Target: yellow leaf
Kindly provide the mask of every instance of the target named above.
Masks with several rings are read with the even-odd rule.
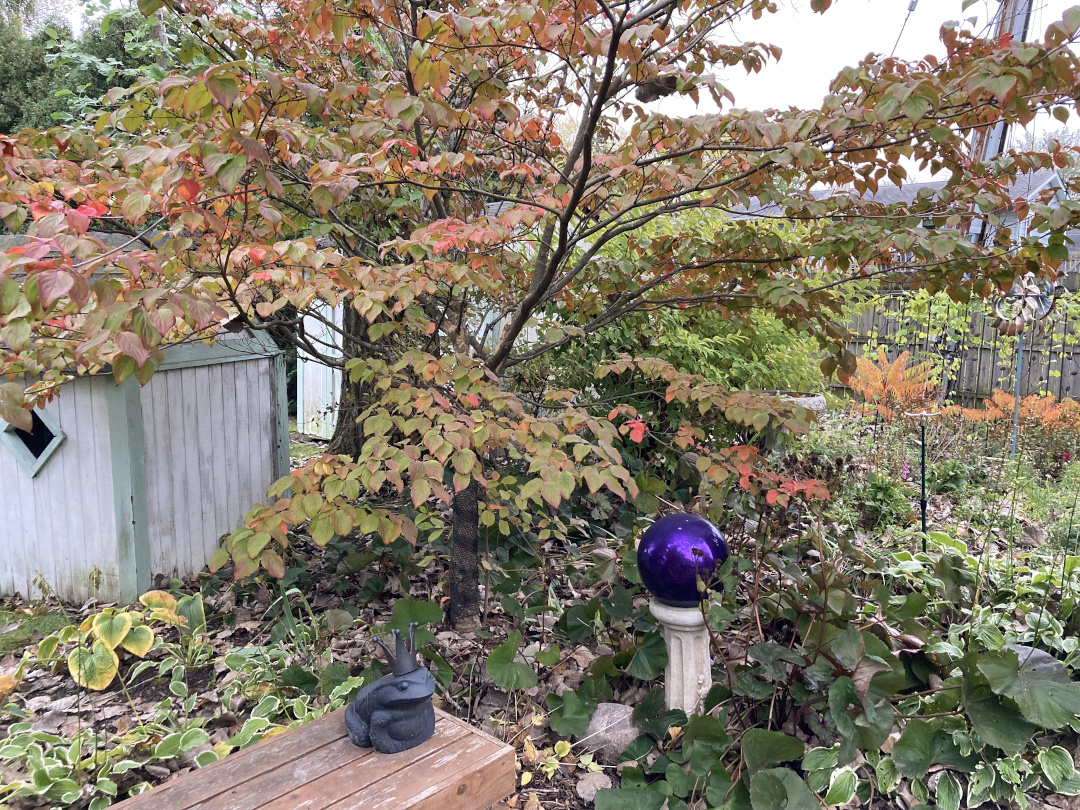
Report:
[[[23,678],[26,664],[28,658],[26,653],[16,669],[10,672],[0,673],[0,704],[2,704],[4,699],[15,690]]]
[[[520,785],[523,788],[529,784],[532,780],[533,776],[532,772],[528,771],[524,771],[521,776]]]
[[[170,593],[160,590],[153,590],[142,595],[138,600],[145,606],[152,609],[161,609],[169,611],[175,611],[176,605],[176,599]]]
[[[111,616],[105,613],[99,614],[93,619],[91,631],[93,636],[101,641],[111,649],[115,649],[124,639],[133,626],[131,614],[125,612]]]
[[[153,645],[155,637],[153,631],[149,627],[143,626],[138,626],[131,629],[127,634],[121,643],[125,650],[141,658],[147,654]]]
[[[69,654],[68,661],[69,671],[76,683],[91,690],[100,691],[106,689],[118,673],[119,661],[114,651],[99,640],[95,640],[89,648],[82,646],[77,647]]]

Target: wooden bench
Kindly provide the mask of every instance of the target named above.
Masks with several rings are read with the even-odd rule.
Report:
[[[353,746],[347,737],[342,710],[262,742],[114,806],[114,810],[257,810],[469,810],[485,810],[510,795],[516,786],[514,749],[438,710],[434,736],[419,747],[397,754],[383,754]]]

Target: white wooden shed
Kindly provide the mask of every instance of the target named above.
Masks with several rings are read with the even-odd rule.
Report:
[[[297,431],[302,434],[326,440],[332,439],[336,427],[337,411],[341,387],[341,371],[319,362],[302,352],[297,353]],[[304,317],[304,331],[317,345],[322,345],[327,356],[340,356],[340,336],[318,319],[309,315]],[[325,305],[320,312],[327,320],[331,320],[338,329],[342,328],[343,310],[341,305],[331,308]]]
[[[81,378],[69,383],[47,408],[35,410],[34,432],[28,434],[0,421],[0,593],[39,597],[44,585],[64,601],[81,602],[93,596],[102,601],[130,602],[152,587],[154,575],[186,576],[203,568],[224,534],[238,527],[248,509],[265,499],[267,487],[290,470],[284,355],[264,332],[245,331],[221,336],[213,345],[198,343],[165,349],[165,361],[144,388],[131,378],[117,387],[111,373]]]

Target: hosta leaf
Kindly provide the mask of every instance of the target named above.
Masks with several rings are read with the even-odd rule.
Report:
[[[204,605],[201,594],[197,593],[191,596],[182,597],[177,603],[176,612],[186,620],[186,632],[195,635],[202,635],[206,633],[207,628]]]
[[[127,651],[141,658],[145,656],[153,646],[155,636],[153,632],[149,627],[143,626],[138,626],[131,629],[127,634],[121,643],[122,647]]]
[[[944,772],[937,786],[937,799],[936,803],[938,810],[959,810],[961,799],[961,787],[958,780],[948,772]]]
[[[44,661],[52,660],[55,656],[60,639],[56,633],[43,639],[38,645],[37,656],[39,660]]]
[[[1061,728],[1080,716],[1080,685],[1067,681],[1067,675],[1051,671],[1042,671],[1020,666],[1019,658],[1015,652],[1008,650],[984,653],[977,665],[987,680],[994,693],[1012,699],[1028,721],[1049,729]]]
[[[80,646],[71,651],[68,658],[68,667],[73,680],[79,685],[94,691],[101,691],[107,688],[118,673],[119,660],[113,650],[96,638],[90,647]]]
[[[102,613],[94,617],[91,628],[92,635],[107,645],[110,649],[114,649],[120,644],[131,629],[133,624],[131,614],[126,612],[113,615]]]
[[[139,597],[139,601],[148,608],[153,609],[161,609],[171,611],[175,611],[176,607],[176,599],[170,593],[160,590],[155,590],[145,593]]]
[[[825,797],[825,805],[846,805],[854,799],[858,781],[856,774],[851,768],[843,768],[834,772],[831,777],[829,787]]]
[[[1038,754],[1038,761],[1046,778],[1056,791],[1062,783],[1072,778],[1076,773],[1072,756],[1067,750],[1059,746],[1054,746],[1048,749],[1040,750]]]

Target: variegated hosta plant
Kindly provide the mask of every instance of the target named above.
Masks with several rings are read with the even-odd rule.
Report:
[[[67,667],[74,681],[82,687],[96,691],[107,690],[119,673],[121,656],[128,654],[143,659],[154,646],[158,638],[150,625],[158,623],[179,629],[182,643],[185,638],[197,640],[206,632],[206,621],[201,595],[187,596],[178,599],[166,591],[150,591],[139,598],[146,610],[107,608],[86,618],[78,627],[68,626],[39,642],[37,657],[41,662],[52,662],[58,659],[61,645],[72,647],[67,656]]]

